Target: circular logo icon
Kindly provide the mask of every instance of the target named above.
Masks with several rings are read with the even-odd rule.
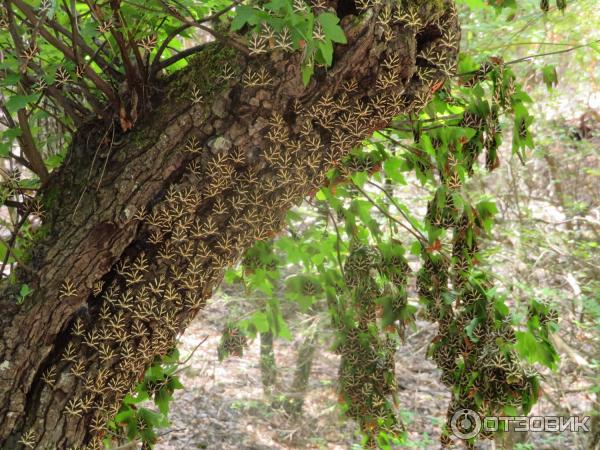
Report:
[[[476,436],[481,430],[482,425],[480,417],[475,411],[468,409],[460,409],[455,412],[450,423],[453,434],[460,439],[467,440]]]

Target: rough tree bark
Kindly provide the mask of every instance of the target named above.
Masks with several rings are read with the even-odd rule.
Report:
[[[255,240],[269,238],[281,228],[284,212],[320,187],[326,172],[360,141],[387,124],[393,116],[420,108],[456,59],[459,31],[452,0],[415,1],[409,15],[388,6],[374,6],[359,18],[353,1],[329,2],[343,20],[349,44],[336,47],[333,66],[326,71],[320,68],[306,88],[300,79],[301,55],[273,52],[250,58],[217,44],[208,45],[185,69],[153,86],[154,110],[139,118],[134,130],[124,133],[87,124],[77,132],[64,165],[49,180],[39,194],[46,210],[45,222],[32,247],[27,271],[19,267],[17,285],[0,287],[0,449],[38,448],[42,449],[99,448],[106,421],[118,410],[121,401],[157,355],[165,354],[206,301],[226,268]],[[23,306],[15,302],[20,283],[26,283],[34,290]],[[199,90],[203,99],[190,93]]]
[[[268,331],[259,333],[260,341],[260,357],[261,379],[263,387],[263,392],[266,397],[271,398],[277,379],[277,368],[273,344],[274,337],[272,332]]]
[[[313,361],[316,348],[317,338],[317,333],[316,329],[311,329],[307,335],[300,344],[296,361],[296,367],[291,385],[289,391],[283,400],[283,407],[288,414],[298,416],[302,413],[304,402],[308,388]]]

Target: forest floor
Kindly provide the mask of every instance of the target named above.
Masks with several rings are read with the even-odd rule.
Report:
[[[360,449],[355,423],[343,418],[337,403],[336,382],[339,357],[328,349],[330,341],[321,335],[313,365],[303,413],[300,418],[291,419],[281,410],[273,409],[262,391],[258,338],[252,342],[242,357],[231,357],[220,363],[217,352],[223,324],[229,319],[228,295],[217,295],[181,338],[180,349],[183,360],[190,356],[179,376],[186,388],[175,393],[170,413],[171,427],[162,431],[156,450],[210,449],[215,450],[327,449]],[[402,448],[440,449],[438,441],[450,396],[448,390],[439,380],[439,371],[433,362],[425,357],[428,344],[435,335],[435,325],[419,321],[417,331],[408,331],[406,342],[398,353],[396,367],[402,416],[408,430],[410,443]],[[556,374],[545,374],[542,395],[531,414],[544,416],[561,415],[585,415],[591,409],[591,397],[581,379],[581,368],[564,358]],[[586,436],[582,433],[529,433],[527,445],[520,449],[550,450],[585,449]],[[278,371],[278,382],[283,385],[291,384],[300,339],[290,342],[279,339],[274,342]],[[482,450],[496,448],[492,442],[482,442],[476,447]],[[291,330],[294,336],[301,330]]]

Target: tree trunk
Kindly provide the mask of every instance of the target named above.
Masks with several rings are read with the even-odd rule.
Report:
[[[314,355],[316,349],[317,333],[317,329],[311,329],[300,345],[296,361],[296,368],[290,390],[285,396],[283,404],[285,411],[292,416],[299,416],[302,412],[303,407],[306,394],[308,388]]]
[[[272,332],[260,332],[260,357],[261,379],[263,387],[263,392],[266,397],[271,398],[276,381],[277,375],[277,368],[273,343],[274,337]]]
[[[306,88],[301,81],[301,55],[275,52],[250,59],[217,44],[209,45],[186,69],[153,86],[154,109],[138,119],[135,129],[122,135],[113,127],[98,130],[91,122],[77,132],[63,167],[53,174],[39,194],[45,208],[45,221],[31,247],[27,267],[17,268],[17,285],[0,285],[0,449],[100,447],[105,425],[154,358],[166,353],[212,293],[226,268],[255,240],[268,238],[281,229],[285,212],[320,186],[328,169],[363,139],[388,124],[392,116],[416,109],[428,98],[430,89],[444,74],[425,59],[417,58],[417,52],[436,46],[450,64],[455,61],[458,44],[458,24],[450,0],[424,3],[420,10],[422,25],[414,28],[395,20],[384,26],[376,13],[367,12],[362,19],[343,19],[349,44],[336,47],[333,66],[326,72],[320,68]],[[24,282],[34,291],[22,305],[16,305],[17,292]],[[340,2],[339,15],[355,13],[354,3]],[[203,100],[192,99],[191,91],[199,89]],[[420,79],[431,66],[428,83]]]

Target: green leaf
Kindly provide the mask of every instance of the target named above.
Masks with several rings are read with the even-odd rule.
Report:
[[[509,315],[510,311],[503,298],[499,298],[495,301],[494,305],[497,312],[503,317],[505,317]]]
[[[401,172],[402,166],[402,161],[398,157],[392,156],[383,162],[383,167],[385,171],[386,176],[396,183],[403,185],[407,185],[405,178]]]
[[[37,100],[38,96],[36,93],[31,95],[12,95],[8,100],[5,105],[8,112],[13,113],[18,111],[24,108],[29,104]]]
[[[164,376],[164,369],[159,365],[151,365],[147,370],[145,374],[145,379],[149,381],[156,381],[162,379]]]
[[[338,24],[340,19],[334,14],[330,12],[325,12],[320,14],[317,18],[323,29],[325,36],[329,39],[334,42],[345,44],[347,43],[347,40],[343,30]]]
[[[0,157],[7,157],[10,153],[12,145],[8,143],[0,143]]]
[[[292,9],[291,2],[287,0],[271,0],[270,2],[265,5],[265,8],[275,12],[292,13]]]
[[[327,66],[331,66],[333,58],[333,45],[331,40],[327,40],[323,42],[320,42],[318,45],[321,56],[322,54],[323,61]]]
[[[288,261],[293,264],[296,264],[302,261],[304,256],[304,253],[301,247],[301,243],[291,238],[287,237],[283,237],[278,239],[276,244],[279,249],[285,252]]]
[[[155,404],[158,406],[161,413],[166,415],[169,410],[169,404],[172,399],[172,394],[168,390],[163,388],[156,392],[154,399]]]
[[[224,275],[224,280],[226,284],[233,284],[238,281],[240,281],[241,275],[237,269],[236,269],[231,268],[227,269]]]
[[[469,325],[465,326],[465,330],[467,334],[467,335],[472,342],[476,343],[480,340],[479,339],[473,335],[473,331],[479,322],[479,318],[475,317],[476,318],[473,318],[469,324]]]
[[[240,5],[236,7],[236,13],[232,21],[231,26],[231,31],[237,31],[241,29],[246,23],[252,24],[256,24],[255,20],[256,18],[256,13],[254,8],[246,5]]]
[[[21,287],[19,295],[24,298],[25,297],[31,293],[31,289],[30,288],[27,284],[23,284]]]
[[[428,135],[422,135],[420,143],[421,148],[428,154],[433,157],[435,158],[436,156],[436,151],[432,144],[432,143]]]
[[[542,72],[543,80],[546,85],[548,90],[551,91],[553,87],[558,83],[558,79],[557,75],[556,66],[552,64],[548,64],[542,68]]]
[[[357,172],[353,174],[352,173],[351,178],[352,180],[355,185],[361,188],[363,188],[365,183],[368,181],[368,174],[365,172]]]
[[[64,154],[60,153],[51,156],[45,160],[45,164],[48,169],[54,169],[60,166],[64,159]]]
[[[17,137],[21,136],[22,132],[20,127],[16,126],[18,127],[10,128],[2,132],[2,136],[7,138],[11,140]]]
[[[19,293],[19,298],[17,302],[18,304],[22,304],[27,296],[29,295],[33,292],[31,289],[27,284],[22,284]]]
[[[459,4],[463,4],[467,5],[470,9],[476,10],[486,8],[488,5],[482,0],[457,0],[458,5]]]
[[[164,415],[148,409],[146,408],[140,408],[138,411],[138,415],[142,418],[145,423],[153,428],[161,427],[165,427],[169,425],[169,423],[167,419]]]
[[[251,316],[250,321],[255,327],[257,331],[263,333],[269,331],[270,327],[266,313],[262,311],[257,311]]]
[[[516,331],[516,348],[520,355],[531,363],[538,362],[554,370],[559,359],[558,355],[553,347],[547,339],[541,338],[538,339],[531,331]]]
[[[414,241],[411,245],[410,249],[410,253],[416,256],[419,256],[422,252],[422,246],[420,242],[418,241]]]
[[[519,415],[519,411],[518,410],[515,406],[509,405],[505,405],[503,408],[505,416],[506,415],[512,417],[518,416]]]
[[[490,233],[493,223],[493,218],[495,214],[497,214],[498,210],[495,202],[487,200],[479,202],[476,206],[477,211],[481,220],[483,227],[487,233]]]
[[[247,276],[248,286],[253,289],[258,290],[269,296],[272,294],[273,288],[273,284],[269,281],[267,271],[264,269],[256,269],[254,273]]]
[[[184,389],[184,385],[180,382],[179,378],[175,376],[170,381],[168,385],[171,390],[173,390]]]
[[[278,331],[277,336],[283,339],[287,340],[291,340],[292,336],[290,331],[283,317],[280,313],[279,315],[276,316],[277,320],[277,325]]]
[[[4,87],[5,86],[13,86],[17,84],[20,81],[21,77],[19,74],[8,74],[4,75],[3,73],[3,77],[4,78],[0,79],[0,86]]]
[[[135,415],[135,411],[129,408],[128,408],[121,411],[115,416],[114,420],[116,423],[127,422],[131,420]]]
[[[305,86],[307,86],[314,73],[314,68],[312,64],[306,63],[302,66],[302,79]]]

